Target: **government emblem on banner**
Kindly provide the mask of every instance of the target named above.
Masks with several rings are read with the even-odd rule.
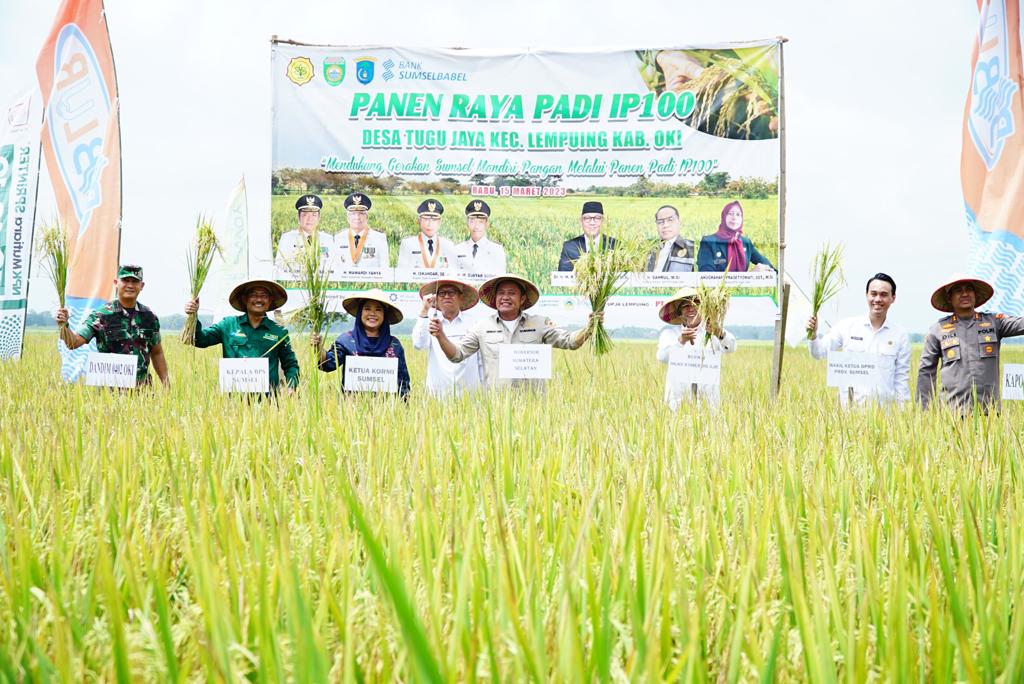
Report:
[[[344,79],[346,68],[346,64],[345,59],[341,57],[333,58],[328,57],[324,59],[323,68],[324,79],[329,85],[334,86],[341,84]]]
[[[314,70],[313,65],[310,59],[306,57],[295,57],[290,60],[287,67],[287,77],[295,84],[300,86],[310,82],[313,78],[314,74]]]
[[[376,58],[363,57],[356,60],[355,64],[356,68],[357,80],[364,85],[368,84],[374,79],[374,69]]]

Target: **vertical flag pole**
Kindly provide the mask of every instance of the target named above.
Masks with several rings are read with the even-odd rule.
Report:
[[[783,46],[789,39],[778,35],[779,65],[778,98],[779,116],[779,138],[780,148],[778,186],[779,207],[778,211],[779,243],[777,298],[779,313],[776,323],[773,356],[771,394],[774,399],[778,397],[781,381],[787,311],[789,294],[789,284],[784,284],[786,235],[786,141]]]

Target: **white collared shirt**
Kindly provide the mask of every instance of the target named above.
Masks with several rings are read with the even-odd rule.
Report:
[[[669,381],[666,376],[664,400],[674,412],[683,401],[702,401],[713,407],[717,407],[720,401],[720,385],[695,385],[696,392],[691,392]],[[657,350],[657,360],[665,365],[669,363],[672,350],[676,348],[683,348],[683,344],[679,341],[684,325],[670,325],[660,333]],[[723,353],[733,353],[736,349],[736,337],[727,330],[722,330],[723,335],[721,339],[712,336],[705,344],[706,349]],[[697,327],[697,344],[701,344],[705,334],[705,325],[703,321]]]
[[[456,248],[458,270],[469,273],[476,273],[492,275],[507,273],[506,262],[506,254],[504,249],[501,245],[490,240],[485,236],[480,241],[475,243],[470,239],[458,244]],[[477,245],[477,253],[474,258],[473,251],[473,244]]]
[[[449,361],[436,339],[429,332],[430,317],[417,317],[412,333],[412,344],[416,350],[428,350],[428,358],[426,384],[427,391],[434,396],[443,396],[475,390],[481,383],[481,372],[479,355],[475,353],[459,363]],[[440,316],[445,334],[455,345],[459,344],[472,324],[461,311],[452,321]]]
[[[672,249],[675,244],[675,240],[673,239],[664,242],[658,256],[657,262],[654,269],[655,272],[660,272],[665,270],[665,265],[671,253]]]
[[[844,319],[826,333],[809,342],[811,355],[818,359],[825,358],[828,352],[841,350],[879,354],[883,359],[883,373],[878,386],[870,390],[854,390],[854,402],[863,403],[871,400],[904,402],[910,399],[909,379],[911,348],[909,336],[905,329],[886,320],[876,332],[866,314]],[[840,388],[839,395],[841,404],[845,406],[848,401],[848,392]]]

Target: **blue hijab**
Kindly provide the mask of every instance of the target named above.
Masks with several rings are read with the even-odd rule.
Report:
[[[374,338],[367,335],[362,322],[362,313],[367,300],[361,300],[359,305],[354,326],[352,333],[355,345],[354,351],[359,355],[372,356],[383,356],[391,344],[392,339],[390,331],[390,324],[387,320],[387,306],[384,306],[383,321],[378,333],[378,337]]]

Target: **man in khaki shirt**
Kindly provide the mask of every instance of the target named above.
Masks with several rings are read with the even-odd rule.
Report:
[[[446,336],[440,320],[431,321],[430,332],[437,340],[441,349],[451,362],[459,363],[478,351],[482,365],[483,385],[487,387],[544,387],[544,380],[500,379],[499,374],[499,353],[502,344],[548,344],[561,349],[578,349],[590,336],[590,326],[573,332],[557,328],[551,320],[539,315],[530,315],[523,312],[536,304],[540,296],[538,288],[530,281],[516,275],[501,275],[486,281],[479,290],[481,302],[497,312],[482,319],[465,334],[457,346]],[[592,313],[590,318],[601,317],[602,313]]]

